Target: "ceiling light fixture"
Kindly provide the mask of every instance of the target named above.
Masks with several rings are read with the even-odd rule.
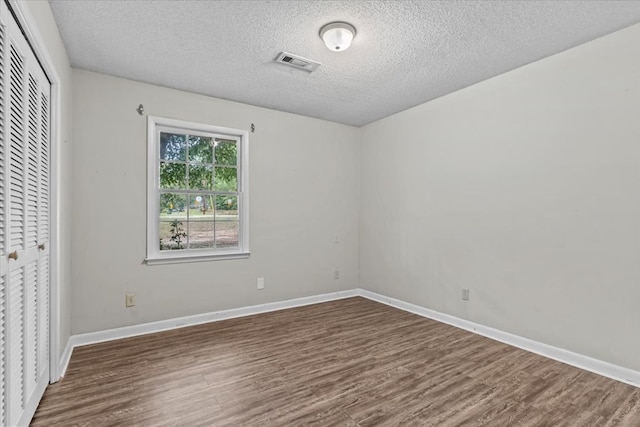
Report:
[[[333,51],[338,52],[344,51],[350,47],[352,41],[356,34],[356,30],[351,24],[344,22],[332,22],[322,27],[320,31],[320,36],[323,40],[327,48]]]

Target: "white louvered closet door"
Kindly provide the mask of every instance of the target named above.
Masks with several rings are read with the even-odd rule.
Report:
[[[49,294],[49,109],[50,85],[42,69],[5,3],[1,1],[0,20],[0,276],[0,393],[2,397],[0,413],[0,425],[15,425],[28,424],[45,390],[49,376],[48,320]]]

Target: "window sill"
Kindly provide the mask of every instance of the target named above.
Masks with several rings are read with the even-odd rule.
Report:
[[[168,256],[148,258],[144,260],[146,264],[150,266],[157,265],[183,263],[187,263],[209,261],[229,260],[240,259],[246,259],[250,257],[250,252],[234,252],[232,253],[208,254],[198,255],[188,254],[172,256]]]

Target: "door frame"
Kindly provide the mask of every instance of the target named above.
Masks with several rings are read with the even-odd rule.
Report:
[[[26,3],[16,0],[7,0],[9,7],[13,11],[18,22],[51,84],[50,107],[50,193],[50,249],[49,314],[49,383],[58,382],[62,374],[60,346],[60,336],[61,302],[59,285],[60,281],[60,209],[61,203],[59,187],[60,179],[60,170],[61,110],[60,88],[61,80],[57,71],[46,44],[37,26],[36,21]]]

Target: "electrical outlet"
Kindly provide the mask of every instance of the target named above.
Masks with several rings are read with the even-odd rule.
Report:
[[[264,289],[265,281],[265,279],[263,278],[257,278],[257,289],[259,290]]]
[[[135,306],[135,294],[133,293],[127,293],[125,296],[125,306],[127,307],[131,307]]]
[[[470,300],[469,299],[469,289],[462,289],[462,299],[466,301]]]
[[[338,269],[337,268],[334,272],[334,280],[339,280],[340,276],[340,273]]]

